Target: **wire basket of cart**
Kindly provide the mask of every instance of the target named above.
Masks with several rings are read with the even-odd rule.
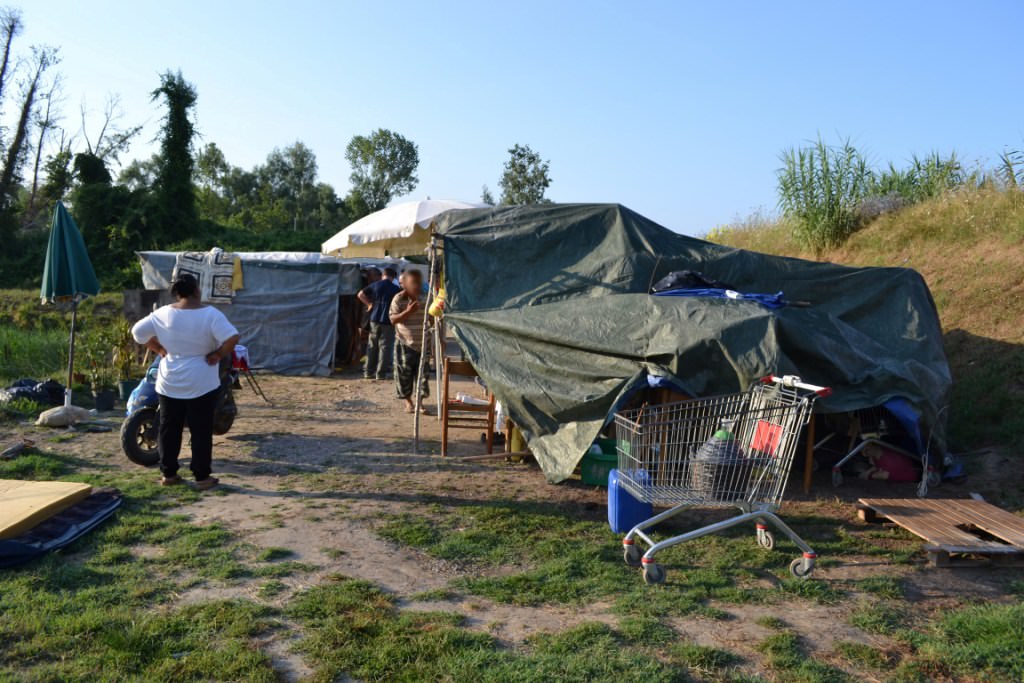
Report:
[[[615,420],[620,485],[638,500],[670,508],[633,527],[623,540],[625,563],[643,568],[645,581],[651,585],[665,581],[665,570],[654,558],[663,549],[748,522],[754,522],[759,545],[770,550],[776,544],[770,526],[789,537],[803,553],[789,565],[792,575],[803,579],[811,574],[817,557],[813,550],[775,514],[780,506],[801,431],[810,418],[815,400],[832,392],[827,388],[808,384],[793,376],[770,376],[745,392],[640,408],[617,413]],[[692,507],[740,509],[740,515],[656,543],[645,532],[651,527]],[[649,547],[642,553],[637,540]]]

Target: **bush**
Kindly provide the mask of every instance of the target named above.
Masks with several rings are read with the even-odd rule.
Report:
[[[871,194],[877,197],[897,197],[907,204],[912,204],[936,197],[965,184],[967,177],[955,153],[944,159],[937,151],[923,158],[914,155],[908,168],[902,170],[898,169],[890,162],[888,169],[878,174],[873,183]]]
[[[861,222],[857,210],[861,201],[872,188],[873,174],[865,158],[848,140],[835,147],[827,145],[819,137],[814,145],[786,150],[782,155],[783,166],[777,173],[780,210],[792,223],[795,237],[800,243],[818,253],[829,247],[840,244],[859,227]]]

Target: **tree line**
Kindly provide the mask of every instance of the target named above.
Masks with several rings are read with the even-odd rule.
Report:
[[[97,124],[87,126],[88,110],[82,104],[79,129],[73,133],[65,118],[59,49],[33,45],[24,56],[14,49],[24,25],[18,9],[0,9],[0,117],[16,123],[0,130],[0,238],[8,248],[0,251],[0,287],[37,287],[53,208],[56,201],[64,201],[77,221],[105,290],[139,286],[136,250],[205,250],[215,245],[231,250],[318,250],[320,243],[350,223],[417,189],[419,153],[416,143],[386,128],[352,137],[344,152],[351,169],[349,191],[343,196],[319,177],[316,153],[301,141],[271,151],[263,162],[248,170],[232,164],[214,141],[199,146],[194,114],[198,103],[198,89],[179,72],[163,72],[150,97],[162,107],[158,151],[149,158],[121,163],[143,126],[124,124],[125,113],[117,96],[107,98]],[[498,184],[503,193],[497,203],[484,188],[484,201],[489,203],[518,204],[546,202],[550,165],[526,144],[512,147]],[[9,92],[15,79],[21,84],[16,94]]]

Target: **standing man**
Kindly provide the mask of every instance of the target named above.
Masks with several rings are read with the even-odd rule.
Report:
[[[393,298],[390,309],[390,320],[394,324],[398,339],[395,344],[395,384],[397,397],[404,401],[406,412],[412,413],[418,408],[423,414],[428,413],[421,400],[430,393],[425,377],[419,395],[414,402],[413,394],[416,388],[421,359],[422,341],[422,329],[425,312],[425,298],[423,292],[423,279],[419,270],[409,269],[402,274],[401,285],[401,292]]]
[[[390,306],[395,295],[402,290],[395,284],[396,272],[393,267],[386,267],[382,278],[366,287],[358,293],[359,300],[366,306],[369,313],[369,332],[363,378],[383,380],[390,375],[395,336],[394,328],[389,317]]]

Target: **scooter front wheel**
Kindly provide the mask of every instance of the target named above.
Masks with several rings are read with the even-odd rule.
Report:
[[[129,460],[139,465],[147,467],[153,467],[159,464],[158,440],[159,422],[159,413],[156,407],[145,407],[134,412],[123,421],[120,433],[122,449]]]

